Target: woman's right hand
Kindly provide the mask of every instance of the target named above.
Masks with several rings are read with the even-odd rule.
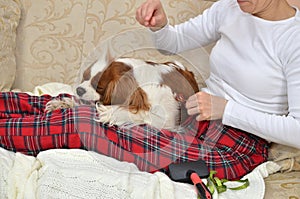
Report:
[[[153,31],[159,30],[160,29],[164,27],[168,22],[167,17],[164,10],[160,0],[148,0],[145,2],[137,9],[136,14],[136,20],[142,25],[146,27],[148,27]]]

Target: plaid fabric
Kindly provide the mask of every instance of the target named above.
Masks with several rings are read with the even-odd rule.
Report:
[[[30,155],[36,155],[41,151],[56,148],[79,148],[94,151],[123,161],[132,162],[136,164],[140,170],[151,172],[159,170],[167,170],[167,166],[173,162],[183,162],[201,159],[205,160],[210,170],[216,170],[218,178],[236,179],[241,177],[249,172],[259,164],[267,160],[267,151],[268,145],[266,141],[248,133],[226,126],[222,125],[220,121],[202,122],[195,121],[194,118],[189,118],[180,132],[173,132],[165,130],[158,130],[153,128],[148,125],[142,125],[129,128],[120,128],[100,123],[94,120],[97,113],[95,107],[91,105],[85,105],[75,106],[74,108],[57,110],[49,113],[44,111],[46,103],[55,97],[46,95],[38,97],[36,96],[30,96],[24,93],[4,92],[0,94],[0,146],[6,149]],[[66,94],[61,94],[55,98],[72,97]]]

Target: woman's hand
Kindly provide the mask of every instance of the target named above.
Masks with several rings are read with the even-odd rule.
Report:
[[[227,103],[227,100],[223,98],[211,95],[207,93],[203,92],[199,92],[189,97],[189,98],[186,102],[186,107],[189,115],[193,115],[198,114],[196,118],[197,121],[208,120],[212,120],[221,119],[223,116],[224,110]]]
[[[136,14],[136,20],[142,25],[146,27],[149,27],[153,32],[162,28],[167,24],[168,20],[160,0],[148,0],[145,2],[137,9]]]

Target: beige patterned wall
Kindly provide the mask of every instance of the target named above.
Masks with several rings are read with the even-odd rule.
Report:
[[[17,75],[14,87],[22,89],[31,91],[34,86],[49,82],[55,81],[67,83],[72,82],[76,74],[76,70],[81,60],[83,41],[83,32],[85,24],[85,17],[87,5],[87,1],[81,0],[20,0],[22,8],[22,18],[18,27],[17,48],[16,54],[17,56]]]
[[[16,70],[15,52],[16,44],[16,29],[18,25],[20,17],[20,10],[18,5],[15,1],[0,0],[0,91],[9,91],[14,83]]]
[[[17,75],[14,88],[18,88],[24,91],[31,91],[35,86],[50,82],[60,82],[73,85],[77,78],[81,67],[90,62],[93,53],[100,57],[99,50],[104,42],[109,43],[115,55],[120,56],[125,54],[137,57],[145,57],[149,59],[157,60],[174,59],[169,57],[163,57],[155,51],[151,50],[144,50],[147,48],[152,48],[149,38],[147,30],[139,25],[135,19],[135,14],[136,8],[144,1],[140,0],[36,0],[19,0],[22,12],[21,20],[18,29],[16,57],[17,55]],[[170,22],[174,24],[196,15],[212,4],[208,1],[180,0],[162,0],[163,3],[170,17]],[[197,57],[207,59],[207,54],[203,53]],[[201,83],[201,74],[198,78]]]

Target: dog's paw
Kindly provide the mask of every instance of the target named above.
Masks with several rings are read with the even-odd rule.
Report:
[[[98,113],[98,116],[96,120],[99,122],[106,123],[108,123],[112,125],[115,123],[115,120],[113,116],[115,114],[113,114],[115,110],[116,109],[111,106],[107,106],[100,104],[96,104],[96,108]]]
[[[105,106],[101,104],[96,104],[96,106],[98,114],[96,121],[104,123],[108,123],[110,125],[114,125],[122,127],[136,125],[146,123],[144,122],[145,116],[145,114],[142,110],[138,113],[133,113],[131,112],[127,109],[121,106],[116,105],[106,106]]]
[[[117,105],[105,106],[101,104],[96,104],[96,106],[98,114],[96,121],[104,123],[108,123],[110,125],[115,125],[120,126],[128,123],[129,120],[130,122],[130,115],[128,111]]]
[[[68,98],[63,98],[61,99],[54,99],[50,101],[46,104],[45,111],[49,111],[47,112],[53,111],[59,109],[71,108],[74,107],[75,103],[73,100],[74,99]]]
[[[96,108],[99,114],[100,113],[105,112],[109,110],[111,106],[106,106],[102,104],[98,103],[96,104]]]

